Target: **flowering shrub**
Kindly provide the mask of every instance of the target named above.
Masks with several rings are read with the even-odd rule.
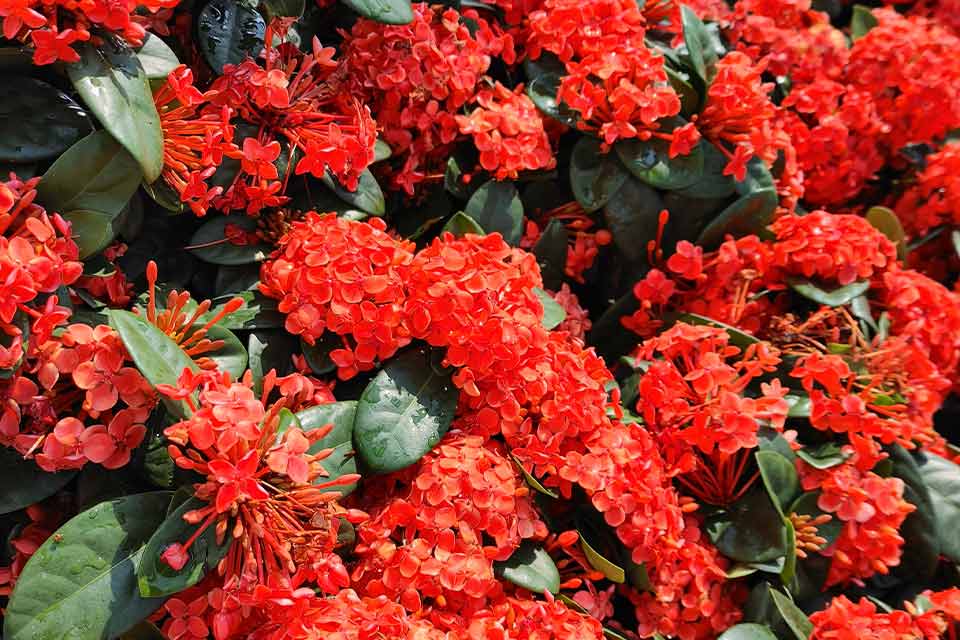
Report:
[[[960,168],[956,2],[934,0],[879,6],[781,1],[502,0],[432,5],[405,0],[128,2],[0,0],[0,67],[7,76],[0,130],[0,476],[9,480],[0,493],[0,591],[5,639],[44,638],[534,640],[675,638],[683,640],[955,639],[960,628],[960,457],[956,391],[960,386],[960,194],[954,176]]]

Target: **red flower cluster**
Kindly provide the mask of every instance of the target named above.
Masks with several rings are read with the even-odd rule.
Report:
[[[403,166],[394,177],[395,182],[411,194],[416,186],[445,165],[453,142],[461,132],[456,118],[459,110],[475,100],[482,77],[490,67],[491,56],[500,55],[508,63],[513,62],[513,45],[511,37],[499,33],[474,10],[466,10],[461,14],[452,9],[439,10],[422,3],[413,5],[414,20],[408,25],[384,25],[368,19],[357,20],[349,34],[345,34],[343,54],[350,85],[356,94],[364,96],[376,116],[384,138],[395,154],[406,157]],[[540,136],[534,134],[536,145],[518,142],[528,153],[535,153],[539,162],[544,159],[541,151],[534,152],[534,148],[543,146]],[[508,153],[498,153],[498,165],[506,160],[505,171],[511,171]],[[472,33],[464,20],[470,20],[476,30]]]
[[[916,180],[902,195],[896,204],[895,210],[905,229],[912,238],[921,238],[939,225],[960,226],[960,154],[960,142],[948,142],[939,150],[927,156],[925,168],[917,174]]]
[[[511,91],[498,82],[493,88],[479,91],[475,98],[478,107],[471,111],[469,116],[455,116],[461,133],[473,136],[474,144],[479,152],[479,161],[484,170],[493,173],[496,180],[516,179],[519,171],[554,168],[556,162],[539,112],[531,100],[524,94],[522,84]]]
[[[856,603],[841,595],[832,599],[828,607],[811,615],[809,620],[815,625],[810,640],[846,640],[856,638],[874,638],[880,640],[893,640],[903,638],[912,638],[928,640],[940,640],[949,629],[960,621],[960,590],[954,588],[939,592],[925,591],[917,599],[924,599],[929,605],[922,613],[913,604],[905,603],[906,610],[895,610],[888,612],[878,612],[876,604],[868,598],[862,598]]]
[[[145,25],[147,18],[137,13],[141,7],[152,13],[175,7],[180,0],[3,0],[0,4],[0,15],[3,19],[3,37],[31,44],[34,48],[33,61],[34,65],[47,65],[58,61],[77,62],[81,57],[71,45],[91,40],[91,30],[102,29],[123,37],[131,46],[140,47],[146,35]]]

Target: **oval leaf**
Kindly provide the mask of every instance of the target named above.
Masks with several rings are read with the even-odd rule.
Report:
[[[384,24],[405,25],[413,21],[413,13],[409,0],[343,0],[344,4],[363,16]]]
[[[960,562],[960,538],[957,534],[960,529],[960,466],[935,454],[925,453],[920,463],[921,475],[928,488],[934,512],[941,535],[941,552],[955,562]]]
[[[784,556],[786,545],[785,530],[782,518],[764,489],[755,486],[744,497],[729,507],[726,511],[707,519],[706,530],[721,553],[734,560],[749,563],[765,563]]]
[[[161,599],[143,599],[138,592],[135,572],[147,541],[163,521],[170,495],[169,491],[128,496],[99,504],[67,522],[39,548],[24,568],[5,612],[4,637],[10,640],[36,640],[42,638],[62,638],[67,630],[70,637],[86,640],[116,637],[145,618],[163,603]]]
[[[624,569],[607,559],[590,545],[585,538],[582,532],[579,532],[579,537],[583,551],[589,564],[596,570],[601,572],[609,580],[616,583],[621,584],[626,581],[626,575]]]
[[[898,258],[903,261],[906,258],[907,248],[907,243],[905,233],[900,221],[894,212],[890,208],[879,206],[874,206],[867,211],[866,218],[871,225],[882,233],[892,242],[896,245]]]
[[[92,130],[90,119],[82,107],[67,95],[48,83],[32,78],[8,75],[0,85],[0,162],[28,163],[47,159],[59,155]]]
[[[196,532],[200,525],[189,524],[182,519],[185,513],[209,505],[192,496],[166,517],[147,543],[141,560],[137,568],[137,577],[139,592],[145,598],[173,595],[198,583],[226,554],[233,540],[232,536],[226,535],[222,546],[216,543],[216,526],[210,526],[194,539],[189,548],[189,558],[185,566],[179,571],[172,569],[160,557],[167,547],[174,543],[184,544]]]
[[[494,571],[497,576],[536,594],[542,594],[548,592],[555,594],[559,592],[560,582],[559,570],[550,555],[542,548],[529,541],[524,541],[521,545],[507,560],[494,562]]]
[[[110,324],[119,334],[127,350],[137,367],[151,385],[165,384],[176,385],[179,376],[186,367],[195,372],[200,371],[195,363],[178,345],[159,329],[145,319],[130,312],[122,310],[109,310]],[[164,404],[170,413],[180,419],[186,419],[191,413],[185,402],[175,400],[162,396]]]
[[[804,297],[816,303],[832,307],[842,306],[849,303],[869,290],[871,283],[867,280],[855,282],[830,291],[826,291],[808,281],[792,280],[788,282],[792,289]]]
[[[383,216],[386,210],[385,199],[381,188],[375,177],[369,169],[365,169],[360,175],[356,191],[350,191],[345,188],[334,178],[328,172],[321,178],[322,182],[332,190],[337,197],[361,211],[374,216]]]
[[[785,595],[775,590],[771,589],[770,594],[777,609],[789,628],[794,634],[798,640],[808,640],[812,634],[814,627],[806,615]]]
[[[325,436],[310,447],[307,453],[314,453],[327,448],[333,448],[333,452],[319,462],[328,474],[315,480],[318,484],[349,474],[356,474],[358,470],[352,440],[352,436],[357,406],[357,401],[341,401],[315,406],[298,413],[297,417],[304,432],[333,423],[333,429]],[[334,490],[345,496],[351,494],[358,486],[354,484],[337,486]]]
[[[262,16],[252,8],[233,0],[211,0],[200,11],[196,19],[197,44],[206,61],[217,74],[221,74],[225,64],[238,64],[249,57],[255,59],[263,48],[266,28],[266,23]]]
[[[575,197],[586,212],[596,211],[604,206],[611,197],[623,184],[629,176],[616,157],[608,153],[602,153],[599,140],[583,135],[573,147],[570,163],[570,184]]]
[[[102,125],[137,161],[147,182],[151,183],[158,179],[163,167],[163,138],[160,123],[147,76],[135,53],[120,38],[110,35],[101,35],[102,44],[96,47],[88,42],[73,45],[81,57],[80,61],[67,66],[67,72],[73,85]]]
[[[552,296],[541,288],[534,288],[534,292],[539,300],[543,308],[543,314],[542,323],[544,328],[548,330],[554,329],[564,321],[566,317],[566,312],[560,304],[556,302]]]
[[[220,370],[229,372],[233,379],[239,380],[247,369],[248,359],[247,352],[242,343],[232,331],[218,325],[214,325],[207,330],[206,338],[212,341],[222,341],[223,345],[217,350],[204,354],[215,362]]]
[[[423,455],[435,446],[447,431],[453,419],[457,404],[458,392],[451,382],[449,373],[440,373],[434,370],[429,352],[424,349],[412,349],[390,360],[365,389],[358,404],[354,427],[354,442],[359,456],[372,471],[383,473],[397,471],[417,462]]]
[[[523,206],[516,188],[512,183],[491,180],[480,187],[470,198],[465,207],[465,213],[471,217],[487,233],[499,232],[508,244],[515,246],[519,243],[523,233]]]
[[[702,148],[699,144],[687,155],[670,158],[668,154],[670,143],[658,138],[651,138],[650,140],[628,139],[615,143],[615,149],[625,167],[639,179],[656,188],[668,190],[680,189],[691,186],[703,176],[704,158]]]
[[[202,225],[192,236],[189,243],[190,251],[200,259],[213,264],[224,265],[242,265],[262,261],[270,251],[270,247],[262,243],[236,244],[226,237],[228,228],[236,227],[245,232],[253,232],[257,226],[256,219],[241,215],[235,216],[224,215],[215,217]]]
[[[777,640],[777,637],[767,626],[754,623],[742,623],[734,626],[728,629],[718,637],[718,640]]]
[[[788,506],[800,492],[800,483],[798,474],[794,466],[788,459],[776,452],[767,450],[768,451],[757,451],[755,455],[765,487],[775,506],[781,511]]]
[[[0,475],[3,479],[4,488],[0,495],[0,514],[10,513],[27,507],[56,493],[76,476],[77,471],[64,471],[57,473],[44,472],[33,460],[25,460],[20,453],[11,447],[0,446]]]
[[[558,121],[568,126],[575,127],[578,121],[577,114],[564,103],[558,103],[556,98],[562,74],[554,72],[545,72],[532,78],[526,87],[526,94],[540,111]]]
[[[659,194],[651,187],[637,179],[630,177],[611,197],[604,209],[604,215],[608,228],[612,234],[614,243],[627,260],[636,263],[646,263],[648,242],[656,238],[658,225],[659,213],[665,208]]]
[[[540,268],[544,286],[553,290],[560,290],[563,281],[568,251],[567,245],[568,237],[568,231],[562,221],[553,218],[546,227],[532,250],[537,259]]]
[[[136,55],[139,60],[148,79],[166,79],[171,72],[178,67],[180,63],[176,55],[170,47],[158,36],[148,32],[141,47],[136,51]]]
[[[456,212],[443,227],[443,231],[451,233],[458,237],[461,237],[468,233],[480,235],[485,235],[484,229],[472,218],[463,212]]]

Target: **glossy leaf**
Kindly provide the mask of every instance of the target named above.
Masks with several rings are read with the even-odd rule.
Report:
[[[263,48],[266,28],[265,20],[257,11],[235,0],[212,0],[202,7],[196,17],[196,40],[197,46],[210,66],[217,74],[221,74],[225,64],[238,64],[249,57],[255,59]]]
[[[459,394],[450,379],[450,372],[439,372],[432,367],[430,351],[415,347],[389,360],[380,372],[366,387],[359,401],[354,426],[354,445],[363,463],[375,472],[383,473],[397,471],[417,462],[424,454],[433,448],[447,431],[453,419]]]
[[[796,606],[790,598],[776,590],[771,589],[770,594],[777,609],[790,629],[798,640],[808,640],[812,634],[814,628],[808,617]]]
[[[559,290],[562,285],[568,252],[567,244],[568,234],[566,227],[562,221],[554,219],[549,222],[531,251],[537,259],[540,268],[544,286],[552,290]]]
[[[375,177],[369,169],[365,169],[360,175],[357,190],[350,191],[345,188],[334,178],[328,173],[322,177],[322,181],[340,199],[359,210],[373,216],[383,216],[386,210],[385,199],[380,186]]]
[[[919,465],[923,480],[928,487],[941,539],[941,552],[955,562],[960,562],[960,538],[957,534],[960,530],[960,466],[946,459],[931,453],[925,453]]]
[[[708,87],[715,74],[715,66],[718,58],[704,24],[690,7],[683,5],[681,9],[681,17],[684,42],[688,50],[690,63],[704,85]]]
[[[743,497],[722,513],[707,519],[706,530],[721,553],[734,560],[751,563],[760,563],[767,562],[783,557],[786,547],[785,532],[782,517],[763,488],[754,487]]]
[[[472,218],[463,212],[456,212],[443,227],[443,231],[451,233],[458,237],[461,237],[468,233],[480,235],[486,235],[484,229]]]
[[[602,573],[609,581],[620,584],[626,582],[626,575],[624,569],[608,559],[591,546],[584,536],[583,532],[579,532],[579,538],[581,547],[588,562],[594,569]]]
[[[520,461],[511,453],[511,458],[516,465],[527,484],[538,492],[555,499],[559,499],[559,494],[554,491],[543,486],[539,480],[524,468]]]
[[[75,44],[74,48],[79,52],[81,60],[67,66],[67,72],[73,85],[102,125],[138,161],[146,182],[151,183],[159,178],[163,165],[163,138],[159,119],[146,73],[135,53],[117,36],[102,34],[102,44],[96,47],[88,42]]]
[[[792,462],[775,451],[757,451],[755,455],[765,488],[779,511],[788,507],[801,490],[799,476]]]
[[[209,328],[205,337],[213,341],[221,341],[225,344],[218,349],[204,354],[215,362],[220,370],[229,372],[234,379],[240,379],[247,369],[248,361],[248,354],[243,344],[234,333],[227,329],[218,325]]]
[[[818,505],[818,501],[821,494],[819,490],[802,493],[785,511],[787,514],[794,513],[800,515],[807,515],[814,519],[826,514]],[[824,548],[829,547],[839,536],[842,531],[844,522],[833,515],[830,520],[823,524],[817,526],[817,534],[826,540]]]
[[[818,469],[827,469],[843,463],[850,456],[844,453],[840,445],[834,442],[830,442],[816,447],[806,446],[796,451],[796,455],[810,465]]]
[[[381,23],[399,25],[409,24],[413,19],[413,13],[409,0],[342,0],[346,5],[361,15]]]
[[[777,640],[777,637],[767,626],[754,623],[741,623],[731,627],[718,636],[718,640]]]
[[[704,160],[703,173],[700,179],[691,185],[682,189],[677,190],[676,193],[695,198],[704,199],[726,198],[734,193],[736,189],[736,184],[733,178],[723,173],[728,161],[715,145],[702,139],[699,145],[703,152]]]
[[[0,84],[0,162],[29,163],[56,157],[92,130],[90,119],[84,109],[66,94],[50,84],[34,78],[18,76],[5,76]],[[2,179],[7,180],[6,171]]]
[[[162,523],[171,494],[166,491],[128,496],[108,502],[103,502],[71,519],[44,542],[23,569],[5,612],[4,637],[8,640],[34,640],[64,637],[65,630],[70,630],[70,637],[86,640],[116,637],[144,619],[162,604],[162,599],[143,599],[138,592],[135,570],[141,560],[146,542]]]
[[[352,439],[353,429],[357,406],[357,401],[341,401],[314,406],[298,413],[296,416],[305,432],[331,423],[334,427],[329,433],[310,447],[309,453],[314,453],[327,448],[333,448],[331,455],[320,461],[321,466],[325,469],[328,475],[317,479],[316,483],[323,483],[347,474],[354,474],[358,471]],[[357,483],[339,486],[334,489],[343,496],[349,495],[356,489]]]
[[[652,187],[669,190],[681,189],[695,184],[703,176],[704,156],[702,148],[699,144],[687,155],[669,158],[670,142],[656,138],[644,141],[634,138],[617,141],[615,148],[624,166],[636,177]]]
[[[0,450],[0,476],[4,484],[4,489],[0,494],[0,515],[10,513],[27,507],[55,494],[74,478],[77,474],[76,470],[51,473],[41,470],[33,460],[25,460],[21,454],[11,447],[3,446]]]
[[[853,12],[850,24],[850,31],[851,39],[855,42],[867,34],[871,29],[879,24],[877,19],[873,14],[870,7],[857,4],[853,8]]]
[[[629,262],[641,264],[647,261],[647,243],[656,238],[660,211],[664,209],[663,201],[655,190],[640,180],[630,177],[613,195],[604,207],[604,218],[613,238],[614,244]]]
[[[899,219],[893,211],[887,207],[877,206],[869,208],[866,214],[866,219],[875,228],[885,235],[889,240],[895,244],[897,249],[898,259],[903,260],[906,258],[907,250],[907,242],[905,232]]]
[[[178,67],[180,63],[175,53],[160,37],[148,31],[141,47],[136,50],[136,55],[140,62],[148,79],[166,79],[171,72]]]
[[[488,233],[499,232],[508,244],[515,246],[519,243],[523,233],[523,207],[516,188],[512,183],[491,180],[480,187],[471,197],[465,207],[465,212]]]
[[[586,212],[596,211],[604,206],[630,176],[613,154],[601,152],[600,141],[588,136],[581,136],[573,148],[569,168],[571,188],[576,199]]]
[[[705,249],[713,249],[719,246],[728,234],[738,237],[753,234],[762,235],[771,221],[779,201],[773,178],[765,164],[758,158],[753,158],[747,164],[747,173],[744,180],[735,182],[735,190],[741,196],[718,214],[704,229],[697,240],[697,244],[703,245]]]
[[[250,264],[262,261],[271,250],[270,246],[262,243],[236,244],[227,238],[228,228],[236,227],[245,232],[254,231],[257,227],[256,220],[244,215],[218,215],[210,219],[195,231],[189,242],[190,251],[200,259],[213,264],[224,265],[237,265]]]
[[[869,280],[859,281],[828,291],[824,290],[810,282],[794,279],[789,281],[791,289],[808,299],[816,303],[832,307],[842,306],[851,302],[856,298],[869,290],[870,284]]]
[[[534,292],[542,305],[544,311],[543,316],[542,323],[545,329],[552,330],[562,323],[566,318],[566,312],[560,304],[555,301],[551,295],[542,289],[538,288],[534,288]]]
[[[176,385],[178,378],[184,369],[188,368],[195,372],[200,371],[191,358],[174,342],[166,334],[143,318],[127,311],[114,309],[109,311],[110,324],[119,334],[127,350],[137,367],[151,385],[165,384]],[[180,420],[190,416],[190,411],[185,402],[174,400],[161,396],[168,411]]]
[[[518,549],[505,561],[494,562],[494,571],[497,576],[529,591],[535,594],[541,594],[545,592],[558,593],[560,585],[560,576],[556,565],[548,553],[542,548],[530,541],[524,541]]]
[[[577,113],[563,103],[559,103],[556,97],[560,82],[561,74],[553,72],[546,72],[531,79],[526,86],[526,94],[541,112],[568,126],[575,127],[578,121]]]
[[[188,550],[189,558],[185,566],[179,571],[172,569],[161,558],[161,554],[173,543],[183,544],[195,534],[201,524],[189,524],[182,519],[185,513],[205,507],[207,503],[192,496],[166,517],[149,539],[137,568],[137,580],[140,593],[145,599],[173,595],[198,583],[227,553],[233,540],[228,534],[221,545],[216,544],[216,526],[210,526],[194,539]]]

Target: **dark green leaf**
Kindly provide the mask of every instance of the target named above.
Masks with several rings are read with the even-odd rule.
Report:
[[[582,532],[578,532],[581,545],[588,563],[596,570],[600,572],[610,581],[616,583],[621,584],[626,581],[626,575],[624,569],[608,559],[591,546]]]
[[[245,291],[238,294],[228,296],[224,303],[235,296],[244,299],[244,304],[236,311],[221,320],[218,325],[231,330],[250,329],[268,329],[284,327],[284,315],[278,311],[276,301],[263,295],[258,291]],[[214,316],[218,311],[217,305],[200,319],[205,322]],[[214,301],[219,302],[220,298]]]
[[[785,585],[790,585],[796,576],[797,566],[797,540],[795,528],[791,519],[784,518],[785,535],[786,543],[785,555],[783,559],[783,567],[780,572],[781,582]]]
[[[128,496],[100,504],[74,517],[43,543],[23,569],[5,612],[4,637],[8,640],[36,640],[68,637],[85,640],[116,637],[144,619],[162,603],[162,599],[143,599],[138,592],[135,570],[141,560],[146,542],[162,523],[171,494],[167,491]]]
[[[798,640],[808,640],[813,632],[814,627],[807,617],[793,602],[790,598],[776,590],[771,589],[770,594],[777,609],[789,628],[794,634]]]
[[[670,84],[681,100],[681,114],[687,118],[699,112],[701,102],[701,98],[698,92],[688,80],[686,74],[683,75],[665,64],[664,70],[667,74]]]
[[[818,501],[821,494],[820,490],[816,490],[802,494],[785,510],[788,514],[793,513],[800,515],[809,515],[813,520],[826,513],[818,507]],[[843,522],[839,520],[835,515],[827,522],[817,526],[817,534],[826,540],[824,548],[829,547],[839,536],[843,528]]]
[[[715,74],[715,67],[717,60],[717,55],[705,26],[701,20],[691,8],[683,4],[681,12],[684,42],[687,48],[691,65],[705,86],[709,86]]]
[[[453,233],[456,237],[461,237],[468,233],[482,235],[486,235],[486,233],[480,225],[468,215],[463,212],[456,212],[443,227],[443,231]]]
[[[32,78],[17,76],[5,76],[0,84],[0,162],[29,163],[56,157],[92,130],[92,125],[86,112],[69,96],[48,83]],[[2,177],[7,178],[7,170]]]
[[[354,427],[354,443],[360,458],[373,471],[382,473],[396,471],[413,464],[436,445],[448,429],[453,419],[457,404],[458,392],[451,382],[449,373],[436,371],[432,365],[430,352],[424,349],[414,348],[390,360],[365,389],[358,404]]]
[[[384,195],[376,179],[369,169],[365,169],[360,175],[356,191],[350,191],[340,185],[338,181],[328,173],[322,177],[322,182],[333,191],[335,195],[345,202],[359,210],[373,216],[379,217],[384,215],[386,210]]]
[[[797,450],[796,455],[812,466],[818,469],[826,469],[843,463],[849,456],[843,452],[842,448],[834,442],[830,442],[816,447],[807,446]]]
[[[511,458],[518,468],[528,485],[540,493],[555,499],[559,498],[559,494],[552,490],[548,489],[541,484],[539,480],[526,470],[517,458],[511,454]]]
[[[511,182],[502,182],[491,180],[480,187],[471,197],[465,207],[465,212],[488,233],[499,232],[508,244],[515,246],[519,243],[523,233],[523,207],[516,188]]]
[[[247,369],[248,359],[247,351],[234,333],[218,325],[209,328],[205,337],[213,341],[223,341],[223,346],[214,351],[203,354],[215,362],[220,370],[229,372],[234,379],[240,379]]]
[[[549,222],[534,247],[532,251],[537,258],[543,280],[544,286],[553,290],[560,290],[563,280],[568,251],[567,245],[568,233],[565,225],[560,220],[554,219]]]
[[[891,475],[901,478],[905,485],[903,495],[904,500],[915,506],[916,510],[909,514],[899,529],[900,534],[904,540],[903,548],[911,551],[904,554],[899,565],[891,573],[904,579],[921,584],[932,578],[936,570],[942,550],[942,541],[949,536],[955,536],[955,530],[941,531],[938,517],[934,505],[933,494],[925,479],[925,475],[919,463],[929,461],[924,454],[912,454],[900,445],[896,444],[889,447],[889,460],[892,464]],[[882,473],[876,467],[874,472]]]
[[[290,354],[295,352],[298,343],[298,339],[285,331],[279,330],[252,331],[247,341],[248,367],[253,377],[254,389],[259,394],[262,390],[263,377],[272,369],[277,371],[278,376],[287,375],[293,371]]]
[[[757,451],[755,455],[765,487],[771,499],[779,511],[789,506],[794,499],[800,492],[800,483],[798,474],[792,462],[775,451]]]
[[[166,384],[175,386],[180,375],[187,368],[195,372],[200,371],[191,358],[163,332],[145,319],[127,311],[121,310],[109,310],[110,324],[119,334],[127,350],[137,367],[151,385]],[[185,419],[191,414],[186,402],[174,400],[161,396],[168,412],[179,419]]]
[[[747,348],[749,345],[761,342],[753,335],[731,326],[701,315],[690,313],[685,313],[678,317],[678,321],[696,325],[703,325],[714,326],[725,330],[730,338],[731,343],[743,349]]]
[[[702,149],[704,158],[703,175],[690,186],[680,189],[676,193],[693,198],[713,200],[714,199],[726,198],[734,193],[736,189],[736,184],[732,177],[722,174],[728,161],[715,145],[705,140],[701,140],[699,147]],[[686,213],[681,210],[681,214]]]
[[[648,242],[656,239],[660,213],[664,208],[663,201],[655,190],[641,181],[631,177],[614,193],[604,208],[604,218],[613,238],[614,244],[628,261],[635,263],[645,263],[647,259],[647,248]]]
[[[57,473],[46,472],[39,468],[33,460],[25,460],[20,453],[11,447],[3,446],[0,450],[0,471],[5,486],[0,495],[0,514],[5,514],[20,510],[55,494],[76,476],[77,471],[64,471]]]
[[[314,453],[327,448],[333,448],[331,455],[321,460],[321,465],[326,471],[328,476],[317,478],[316,483],[323,483],[348,474],[356,474],[358,470],[352,440],[352,435],[357,405],[357,401],[344,401],[319,405],[296,414],[305,432],[331,423],[334,427],[329,433],[310,447],[309,453]],[[350,495],[358,485],[354,483],[349,485],[340,485],[334,488],[343,496]]]
[[[271,19],[286,17],[294,17],[298,18],[302,16],[304,12],[306,3],[305,0],[261,0],[261,5]]]
[[[657,138],[644,141],[634,138],[619,141],[614,146],[624,166],[639,179],[656,188],[668,190],[682,189],[691,186],[702,178],[704,165],[704,157],[702,146],[698,144],[689,154],[673,158],[669,157],[670,142]]]
[[[158,36],[148,32],[141,47],[135,52],[148,79],[166,79],[170,73],[180,65],[179,60],[171,48]]]
[[[101,34],[103,44],[95,46],[87,42],[73,45],[81,57],[80,61],[67,66],[67,72],[75,88],[104,127],[139,163],[145,180],[150,184],[158,179],[163,167],[163,138],[160,123],[147,76],[135,53],[117,36]]]
[[[534,292],[538,298],[543,308],[544,312],[542,323],[545,329],[550,330],[554,329],[566,319],[566,312],[560,304],[555,301],[551,295],[542,289],[538,288],[534,288]]]
[[[923,480],[928,488],[940,534],[941,552],[955,562],[960,562],[960,490],[960,466],[946,459],[931,453],[925,453],[919,465]]]
[[[896,245],[898,257],[901,261],[906,258],[907,248],[907,243],[905,233],[900,221],[894,212],[890,208],[879,206],[874,206],[867,211],[866,218],[871,225],[882,233],[892,242]]]
[[[378,138],[374,147],[374,163],[380,162],[391,157],[392,153],[392,150],[386,142]]]
[[[559,592],[560,582],[559,572],[553,560],[545,550],[530,541],[524,541],[518,549],[505,561],[494,562],[494,571],[497,576],[536,594],[542,594],[548,592],[555,594]]]
[[[778,198],[775,189],[761,189],[739,198],[722,211],[701,233],[696,243],[712,250],[719,246],[725,239],[728,234],[737,237],[760,233],[769,223],[778,203]]]
[[[827,292],[810,282],[796,279],[790,279],[789,284],[792,289],[804,297],[816,303],[832,307],[841,306],[849,303],[856,298],[869,290],[871,283],[867,280],[855,282]]]
[[[342,0],[346,5],[361,15],[381,23],[400,25],[409,24],[414,18],[409,0]]]
[[[224,265],[242,265],[262,261],[270,251],[270,247],[262,243],[242,244],[235,244],[227,238],[228,225],[237,227],[245,232],[251,232],[257,228],[256,220],[245,215],[221,216],[213,217],[201,226],[190,239],[190,251],[200,259],[213,264]]]
[[[855,42],[864,36],[874,27],[878,25],[878,20],[872,13],[870,8],[866,6],[857,4],[853,8],[853,12],[851,20],[850,29],[851,39]]]
[[[557,73],[547,72],[530,79],[526,87],[526,94],[541,112],[568,126],[575,127],[578,121],[577,114],[564,103],[558,103],[556,97],[560,82],[561,75]]]
[[[260,272],[259,265],[223,265],[218,268],[214,283],[214,293],[218,296],[230,295],[246,291],[252,291],[258,289]]]
[[[719,636],[717,640],[777,640],[777,637],[767,626],[753,623],[740,623],[728,629]]]
[[[613,154],[601,152],[599,140],[588,136],[582,136],[573,147],[569,170],[571,187],[575,197],[587,213],[601,209],[630,176]]]
[[[732,505],[727,510],[707,519],[706,530],[720,552],[734,560],[751,563],[764,563],[783,557],[786,549],[785,530],[782,517],[778,512],[766,491],[755,486],[741,499]]]
[[[143,621],[119,637],[119,640],[165,640],[166,637],[163,634],[155,625],[147,621]]]
[[[196,19],[196,43],[206,61],[217,74],[221,74],[225,64],[239,64],[248,57],[256,59],[264,45],[266,24],[262,16],[253,9],[235,0],[210,0],[198,13]]]
[[[173,595],[198,583],[226,554],[233,539],[231,535],[226,535],[222,545],[216,544],[216,526],[208,526],[193,542],[189,548],[189,559],[183,568],[177,571],[168,566],[159,556],[173,543],[184,544],[199,528],[201,524],[189,524],[182,519],[185,513],[205,507],[207,503],[191,497],[165,518],[147,543],[137,569],[137,578],[140,593],[145,599]]]

